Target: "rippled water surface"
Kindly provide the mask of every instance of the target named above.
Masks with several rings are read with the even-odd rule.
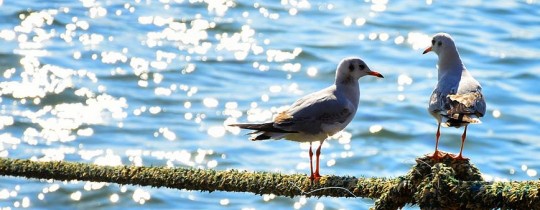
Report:
[[[210,168],[220,170],[233,169],[290,173],[309,173],[307,145],[288,141],[250,142],[245,132],[224,125],[236,122],[260,122],[268,120],[299,97],[327,86],[333,82],[335,67],[343,57],[361,56],[371,68],[382,73],[386,78],[361,78],[361,104],[354,120],[345,130],[323,143],[322,174],[395,177],[406,173],[417,157],[434,151],[436,122],[426,111],[428,98],[436,82],[436,55],[421,53],[430,43],[431,35],[443,31],[453,35],[465,64],[483,86],[488,108],[482,124],[470,126],[464,152],[483,173],[486,180],[538,180],[540,145],[539,140],[540,104],[540,6],[538,1],[391,1],[383,0],[349,1],[327,1],[288,0],[276,1],[184,0],[134,1],[2,1],[0,10],[0,157],[39,160],[61,160],[109,165],[131,165]],[[63,182],[6,177],[0,177],[0,208],[89,208],[274,209],[368,209],[374,201],[367,199],[320,198],[260,196],[247,193],[199,192],[87,182]],[[444,128],[440,146],[444,151],[458,152],[462,129]]]

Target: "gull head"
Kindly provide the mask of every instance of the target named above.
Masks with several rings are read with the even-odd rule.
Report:
[[[368,75],[375,76],[380,78],[384,78],[383,75],[375,71],[372,71],[368,66],[362,59],[355,57],[350,57],[342,60],[338,66],[336,74],[336,81],[343,82],[348,81],[352,79],[357,80],[362,77]]]
[[[424,54],[425,54],[432,51],[438,55],[439,57],[443,56],[448,53],[451,52],[457,51],[454,42],[453,38],[448,34],[446,33],[439,33],[435,35],[434,35],[432,40],[431,41],[431,46],[427,47],[423,53]]]

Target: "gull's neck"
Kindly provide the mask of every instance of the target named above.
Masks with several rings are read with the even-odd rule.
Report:
[[[439,59],[438,60],[438,79],[439,81],[444,80],[459,80],[463,71],[465,68],[461,60],[458,52],[457,49],[450,49],[452,50],[447,50],[438,54]]]
[[[354,87],[358,88],[358,79],[349,74],[341,74],[338,72],[337,71],[334,84],[337,86],[344,87]]]
[[[358,79],[356,79],[349,75],[342,77],[340,77],[344,75],[337,75],[336,78],[334,86],[335,86],[336,90],[343,94],[346,98],[350,100],[352,103],[357,105],[359,101],[360,90],[359,89],[359,83]]]

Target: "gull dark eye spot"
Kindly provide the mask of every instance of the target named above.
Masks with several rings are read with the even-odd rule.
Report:
[[[439,45],[437,46],[441,46],[442,44],[442,42],[440,40],[437,44]]]
[[[436,45],[435,44],[436,41],[434,39],[431,41],[432,45]]]
[[[351,63],[350,63],[348,68],[350,69],[348,70],[352,72],[354,69],[354,65]]]
[[[360,70],[364,70],[365,66],[366,65],[360,64],[359,66]]]

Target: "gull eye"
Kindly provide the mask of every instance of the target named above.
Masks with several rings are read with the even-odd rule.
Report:
[[[437,46],[441,46],[442,44],[442,42],[440,40],[437,44],[439,45]]]
[[[360,70],[364,70],[365,66],[366,65],[360,64],[359,66]]]
[[[436,41],[434,39],[431,41],[432,45],[436,45],[435,44]]]
[[[354,69],[354,65],[351,63],[348,68],[350,69],[348,70],[352,72]]]

